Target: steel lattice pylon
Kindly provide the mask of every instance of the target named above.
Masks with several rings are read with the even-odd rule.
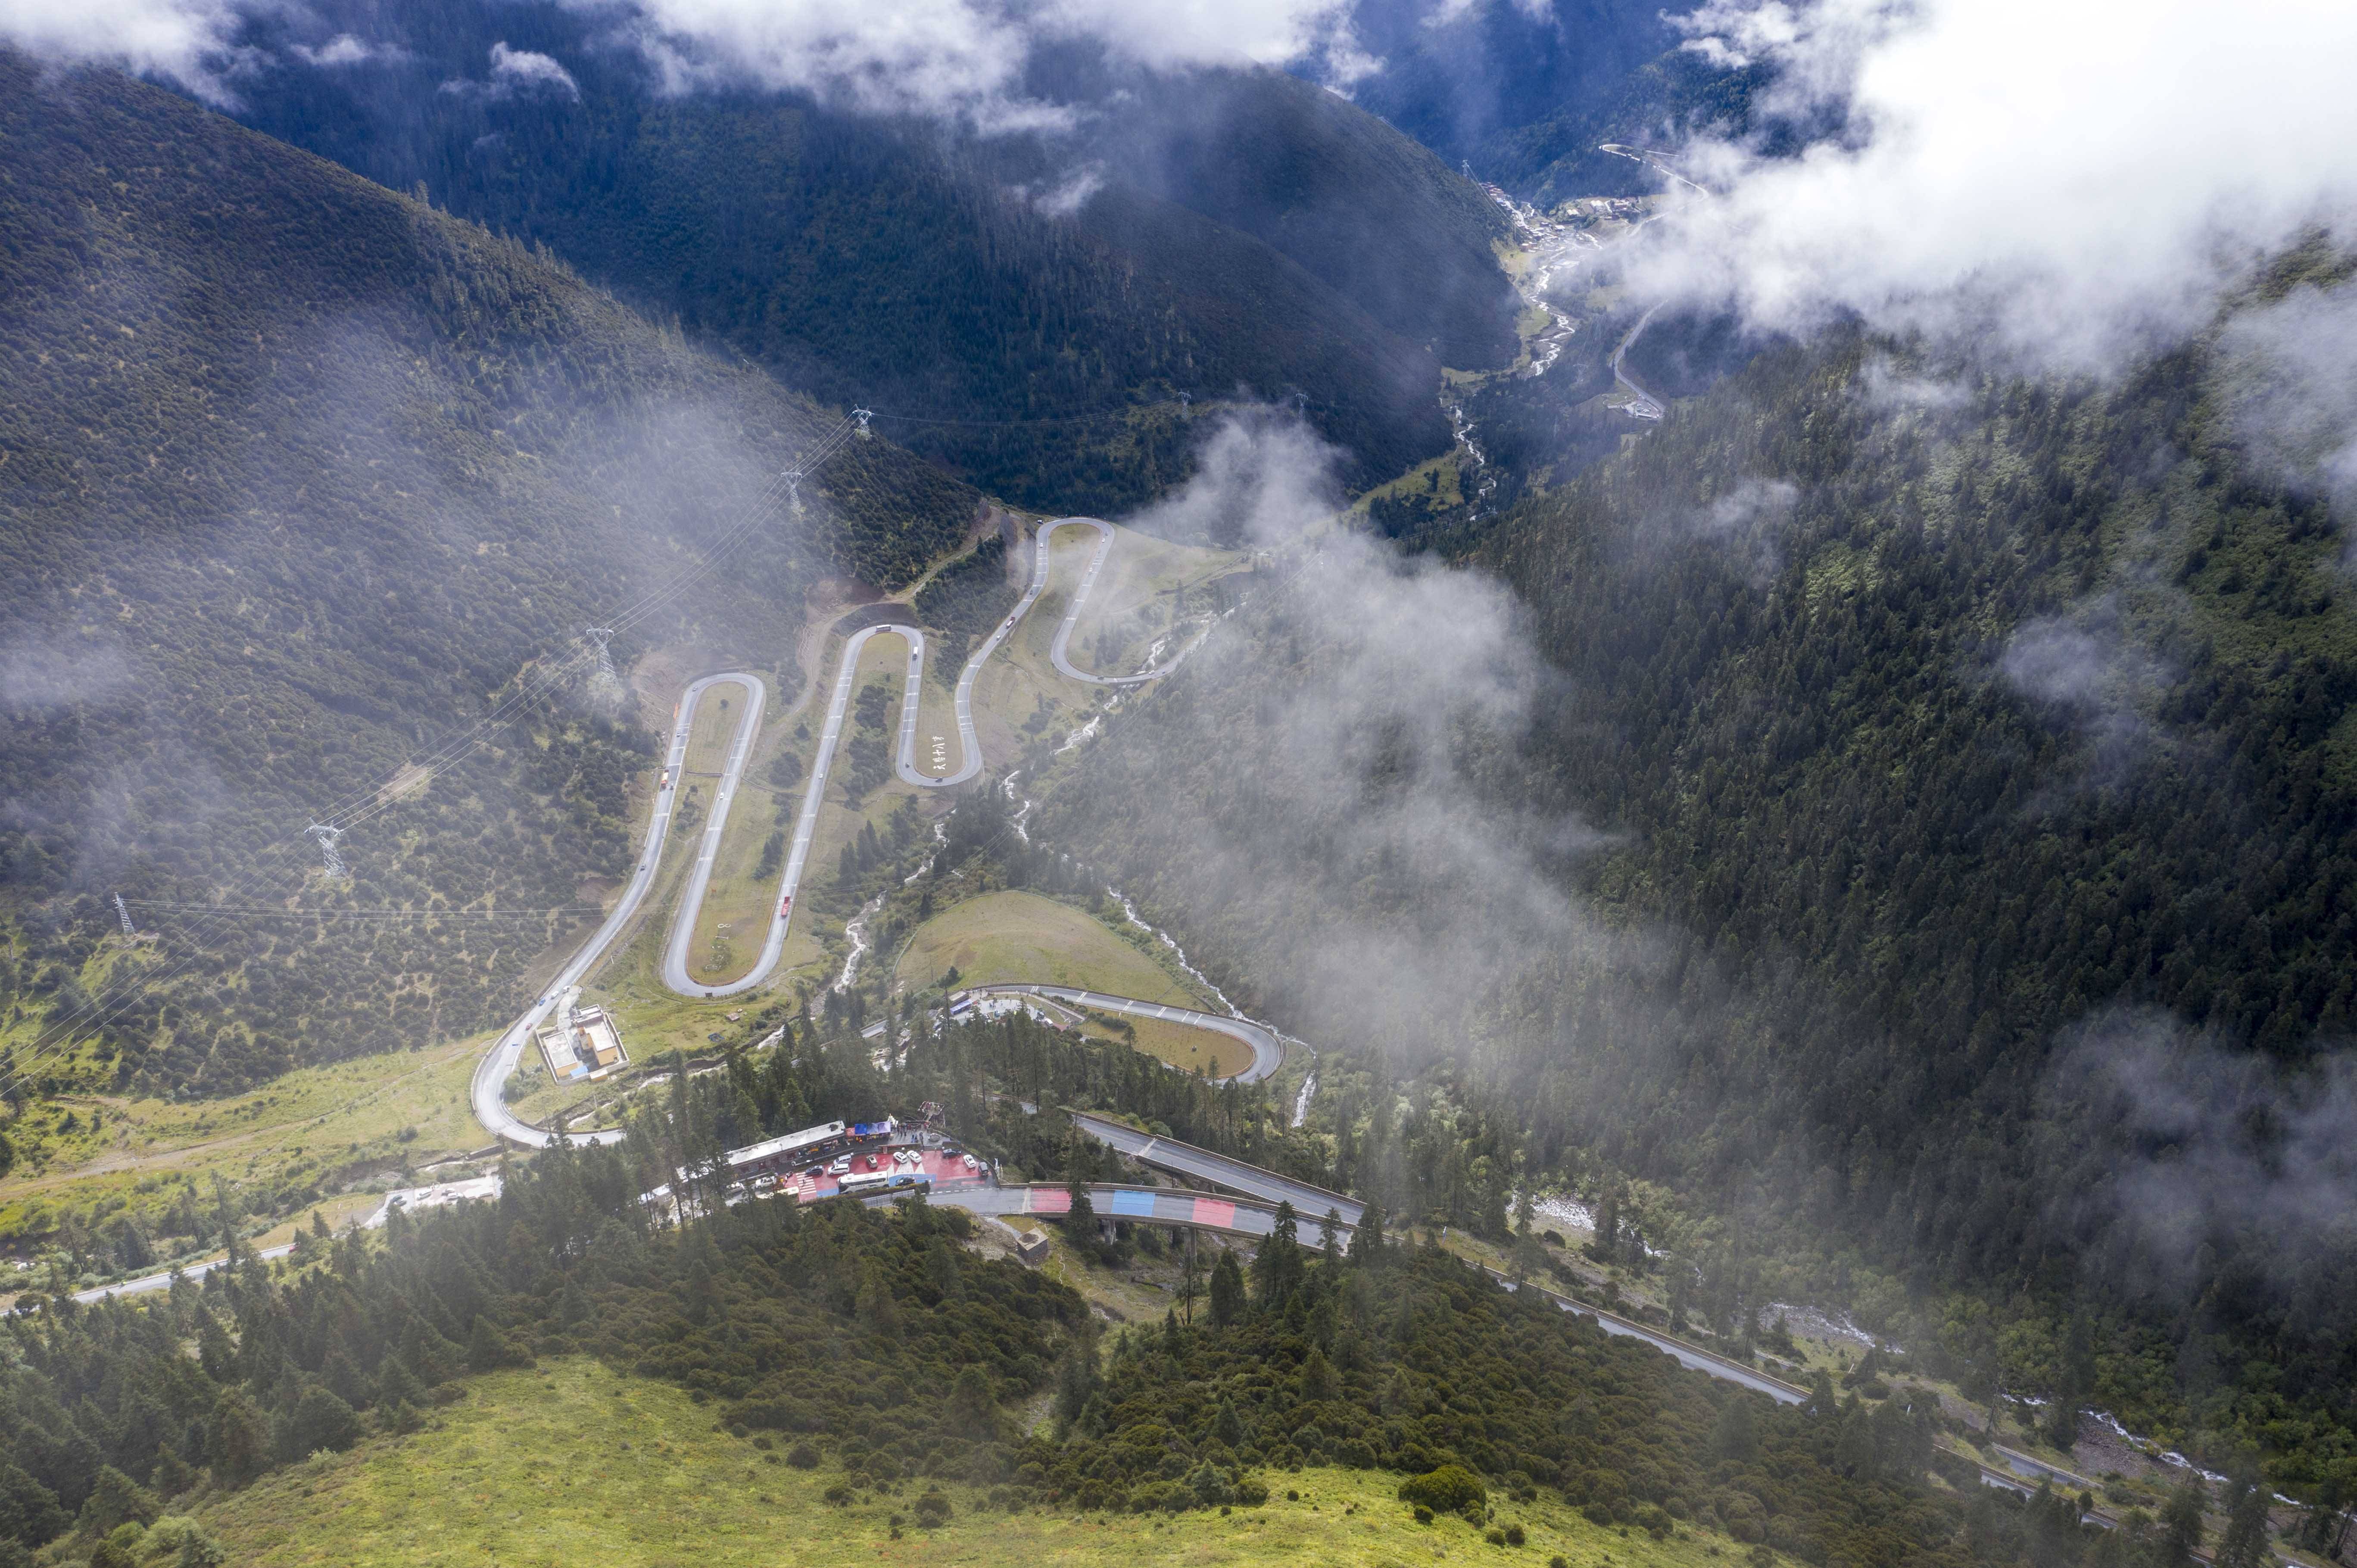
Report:
[[[343,832],[343,829],[313,822],[306,830],[307,835],[313,837],[320,845],[327,875],[332,879],[343,879],[347,875],[346,868],[337,845]]]

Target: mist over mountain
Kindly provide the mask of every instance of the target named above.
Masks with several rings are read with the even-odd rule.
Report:
[[[1087,1563],[1501,1554],[1584,1568],[2335,1568],[2357,1551],[2357,20],[2284,4],[2054,14],[2027,5],[1445,0],[827,4],[100,0],[0,17],[0,1245],[27,1266],[0,1371],[0,1566],[303,1554],[395,1562],[408,1514],[345,1541],[345,1498],[476,1497],[489,1553],[583,1528],[616,1555],[727,1552],[786,1518],[814,1561],[950,1547]],[[468,1446],[499,1424],[548,1473],[581,1474],[597,1424],[544,1412],[623,1372],[649,1379],[627,1471],[693,1478],[699,1502],[658,1550]],[[108,1282],[225,1253],[216,1275],[112,1300]],[[585,1004],[630,1056],[564,1058]]]
[[[242,119],[401,190],[422,181],[437,203],[556,252],[634,303],[821,394],[916,420],[895,433],[1014,500],[1089,510],[1134,504],[1184,470],[1189,443],[1178,402],[1297,397],[1370,481],[1446,448],[1448,431],[1430,402],[1442,367],[1491,369],[1512,358],[1515,300],[1494,264],[1501,215],[1430,155],[1345,102],[1275,71],[1219,70],[1168,82],[1103,57],[1040,62],[1037,88],[1072,106],[1036,126],[978,130],[925,116],[875,118],[806,91],[768,92],[733,77],[683,93],[641,53],[619,48],[595,15],[552,5],[490,10],[455,1],[381,17],[372,10],[256,16],[240,37],[273,64],[235,87]],[[551,69],[527,77],[511,64],[528,54]],[[342,55],[320,52],[332,38],[359,39]]]
[[[45,1015],[83,1015],[91,1003],[78,972],[110,894],[193,907],[165,924],[207,940],[203,963],[153,962],[159,983],[94,1015],[114,1083],[232,1090],[295,1064],[470,1032],[514,994],[522,965],[578,914],[374,929],[349,922],[218,929],[195,911],[227,886],[264,907],[302,889],[306,824],[483,716],[535,669],[568,655],[578,629],[663,582],[754,509],[770,468],[813,440],[827,417],[768,380],[693,350],[545,259],[152,88],[101,72],[49,80],[17,56],[5,58],[10,381],[4,540],[11,590],[0,617],[8,743],[0,855],[23,927],[10,986]],[[358,880],[331,904],[562,910],[580,905],[579,884],[622,869],[630,780],[653,745],[636,717],[567,681],[430,783],[404,794],[343,847]],[[621,635],[621,656],[670,641],[741,654],[801,679],[770,607],[830,571],[899,582],[966,532],[974,495],[904,454],[861,451],[804,524],[775,518],[719,587],[672,601]]]

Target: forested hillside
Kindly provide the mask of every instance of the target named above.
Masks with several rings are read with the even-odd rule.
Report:
[[[1676,1241],[1689,1262],[1772,1237],[1816,1289],[1872,1306],[1895,1331],[1941,1343],[1979,1383],[2086,1400],[2181,1431],[2263,1444],[2307,1484],[2329,1471],[2357,1382],[2347,1237],[2319,1230],[2305,1183],[2332,1169],[2357,971],[2357,634],[2326,502],[2248,458],[2234,433],[2233,367],[2205,342],[2108,390],[1965,373],[1855,336],[1771,352],[1565,489],[1511,509],[1467,551],[1515,591],[1511,642],[1544,659],[1526,706],[1444,714],[1445,746],[1335,673],[1396,667],[1295,594],[1254,606],[1252,661],[1207,655],[1090,761],[1042,824],[1183,923],[1191,952],[1300,1027],[1340,1028],[1451,1102],[1496,1108],[1519,1135],[1492,1155],[1596,1180],[1612,1171],[1666,1181],[1709,1221]],[[1432,1202],[1478,1222],[1478,1186],[1452,1185],[1370,1156],[1353,1174],[1388,1201]],[[2079,1316],[2104,1325],[2093,1389],[2048,1350]],[[1329,1109],[1347,1151],[1396,1119],[1380,1092]],[[2303,253],[2241,308],[2345,275],[2341,263]],[[1360,1017],[1353,995],[1395,1000],[1397,955],[1423,952],[1404,1009]],[[1102,806],[1152,789],[1172,804],[1145,818]],[[1273,759],[1240,779],[1236,754]]]
[[[1174,87],[1082,71],[1073,85],[1109,94],[1077,112],[1087,131],[985,136],[830,111],[795,94],[670,91],[577,8],[438,0],[389,16],[358,5],[254,22],[253,38],[280,63],[242,91],[246,122],[403,190],[422,180],[438,204],[552,249],[634,305],[754,358],[791,384],[919,421],[888,429],[992,491],[1044,510],[1096,510],[1137,504],[1187,469],[1194,440],[1178,400],[1299,397],[1370,483],[1448,446],[1448,427],[1432,402],[1441,366],[1491,367],[1512,359],[1514,303],[1490,250],[1503,224],[1475,189],[1383,122],[1277,74],[1216,75]],[[570,74],[576,90],[520,91],[482,81],[493,45],[550,55]],[[324,27],[377,38],[399,50],[360,67],[302,64],[293,46]]]
[[[565,1354],[593,1356],[615,1373],[683,1383],[756,1458],[829,1472],[829,1503],[908,1489],[920,1528],[1040,1508],[1107,1516],[1256,1507],[1305,1466],[1393,1472],[1399,1526],[1459,1513],[1501,1546],[1523,1544],[1517,1514],[1545,1488],[1604,1531],[1699,1532],[1809,1563],[1961,1564],[1966,1509],[1928,1474],[1937,1416],[1885,1388],[1874,1408],[1823,1381],[1808,1408],[1779,1408],[1496,1283],[1446,1253],[1369,1237],[1348,1254],[1286,1211],[1247,1270],[1223,1251],[1199,1301],[1108,1338],[1073,1289],[1008,1260],[973,1256],[968,1216],[909,1199],[885,1213],[838,1201],[805,1211],[790,1199],[690,1205],[683,1226],[639,1193],[681,1170],[703,1192],[725,1136],[711,1106],[733,1091],[679,1077],[615,1149],[555,1150],[509,1174],[499,1200],[390,1222],[382,1235],[307,1233],[285,1272],[247,1260],[164,1294],[84,1308],[49,1298],[7,1319],[11,1354],[0,1370],[0,1555],[56,1541],[92,1561],[138,1561],[154,1528],[183,1539],[239,1518],[239,1493],[266,1471],[383,1434],[436,1453],[436,1410],[468,1397],[469,1377]],[[963,1026],[926,1043],[975,1099],[1021,1089],[1033,1048],[1063,1049],[1015,1022]],[[813,1069],[832,1054],[866,1065],[856,1038],[802,1039],[746,1070],[800,1079],[823,1114],[850,1109]],[[1171,1076],[1141,1058],[1091,1083],[1066,1081],[1085,1101]],[[553,1486],[517,1493],[506,1504],[561,1522],[584,1500]],[[2075,1562],[2085,1536],[2066,1529],[2055,1563]],[[1092,1224],[1075,1220],[1074,1245],[1095,1245]]]
[[[81,1068],[121,1087],[233,1090],[290,1065],[474,1031],[508,1003],[525,961],[580,918],[597,883],[627,865],[628,786],[654,744],[616,692],[569,688],[523,708],[429,781],[419,775],[341,845],[350,882],[305,885],[307,823],[469,724],[590,624],[674,574],[748,512],[766,478],[832,420],[760,375],[695,353],[548,260],[149,87],[102,72],[46,77],[15,57],[0,59],[0,294],[10,303],[0,422],[0,554],[11,591],[0,607],[0,860],[9,921],[0,975],[18,1049],[101,987],[151,974]],[[773,670],[788,660],[801,587],[830,571],[903,583],[965,532],[976,496],[881,441],[853,444],[799,525],[774,519],[695,592],[665,601],[617,641],[617,658],[684,642]],[[161,941],[129,948],[108,939],[119,889]],[[443,918],[339,919],[337,911],[431,908]],[[250,914],[211,922],[167,908],[226,901]],[[274,915],[297,892],[312,916]]]
[[[1480,0],[1435,11],[1399,0],[1361,0],[1354,9],[1355,37],[1383,67],[1351,86],[1353,99],[1442,156],[1544,209],[1582,196],[1644,194],[1662,188],[1661,176],[1639,161],[1600,151],[1606,141],[1672,152],[1696,132],[1779,154],[1797,150],[1791,126],[1755,119],[1752,96],[1775,75],[1772,65],[1711,60],[1681,46],[1671,10],[1613,0]]]

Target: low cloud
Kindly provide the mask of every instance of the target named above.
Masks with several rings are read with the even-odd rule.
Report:
[[[324,68],[350,67],[369,64],[398,64],[411,58],[407,51],[394,45],[364,40],[349,32],[335,35],[328,43],[315,48],[300,44],[292,46],[292,53],[306,64]]]
[[[962,120],[987,132],[1067,125],[1076,118],[1070,107],[1040,100],[1025,83],[1036,54],[1071,45],[1094,48],[1117,63],[1164,72],[1210,67],[1316,65],[1331,86],[1344,87],[1380,67],[1355,45],[1346,0],[1198,0],[1180,5],[1139,5],[1125,0],[890,0],[851,7],[818,0],[559,0],[600,23],[608,39],[641,55],[671,91],[750,87],[806,91],[854,110]],[[0,38],[57,63],[102,63],[170,79],[224,108],[234,106],[233,77],[268,63],[235,42],[247,20],[286,14],[279,0],[30,0],[0,14]],[[450,91],[577,91],[569,71],[548,56],[499,45],[490,82],[446,82]],[[342,67],[400,57],[348,34],[291,51],[308,64]]]
[[[545,53],[513,48],[502,40],[494,43],[488,53],[491,75],[488,81],[456,80],[443,82],[442,91],[500,98],[543,94],[558,95],[577,101],[581,95],[575,78],[560,62]]]
[[[1221,543],[1265,545],[1291,542],[1316,521],[1335,516],[1344,504],[1335,475],[1344,454],[1323,441],[1305,421],[1282,409],[1256,407],[1225,416],[1198,450],[1196,474],[1187,484],[1128,521],[1135,526],[1168,537]]]
[[[1144,529],[1271,548],[1275,564],[1249,588],[1250,635],[1217,629],[1176,681],[1092,752],[1050,804],[1046,828],[1184,926],[1196,956],[1239,983],[1241,998],[1328,1042],[1388,1053],[1404,1065],[1481,1043],[1466,1033],[1468,1018],[1503,1016],[1503,996],[1565,964],[1610,952],[1637,968],[1636,943],[1602,930],[1566,888],[1561,871],[1601,839],[1579,818],[1525,807],[1499,777],[1523,778],[1518,752],[1555,678],[1537,655],[1512,593],[1490,576],[1400,554],[1382,540],[1332,524],[1343,500],[1334,478],[1336,453],[1286,413],[1266,410],[1226,419],[1205,443],[1195,478],[1169,499],[1127,521]],[[1109,804],[1153,799],[1151,813]]]
[[[40,714],[106,697],[131,684],[132,671],[120,651],[108,644],[85,645],[22,637],[0,650],[0,712],[16,715]]]
[[[2159,682],[2159,668],[2126,629],[2117,598],[2107,595],[2075,607],[2072,613],[2025,620],[2009,637],[1997,660],[1998,674],[2018,693],[2064,719],[2080,734],[2089,749],[2077,788],[2117,785],[2132,771],[2157,736],[2144,715],[2145,705]]]
[[[230,80],[255,62],[232,43],[244,10],[235,0],[27,0],[0,8],[0,41],[13,44],[34,58],[59,65],[102,64],[173,80],[216,107],[233,107],[237,102]]]
[[[1077,215],[1105,183],[1104,165],[1093,160],[1052,181],[1017,188],[1015,193],[1045,216],[1067,220]]]
[[[2344,283],[2327,291],[2303,285],[2276,303],[2238,314],[2221,336],[2220,373],[2235,434],[2262,467],[2295,489],[2325,497],[2343,527],[2357,514],[2357,284]]]
[[[2242,1269],[2260,1269],[2275,1293],[2301,1290],[2317,1264],[2357,1244],[2357,1144],[2347,1135],[2357,1121],[2357,1064],[2342,1052],[2294,1069],[2255,1053],[2233,1050],[2181,1021],[2152,1011],[2115,1009],[2080,1027],[2054,1059],[2049,1097],[2089,1110],[2110,1136],[2099,1157],[2106,1168],[2089,1187],[2057,1198],[2085,1237],[2104,1236],[2110,1256],[2096,1260],[2107,1271],[2134,1272],[2150,1290],[2183,1299],[2205,1287],[2206,1257],[2231,1256]]]
[[[1209,0],[1176,6],[1139,5],[1122,0],[905,0],[852,9],[813,0],[581,0],[580,7],[613,17],[617,35],[634,43],[674,91],[741,84],[804,91],[861,110],[962,119],[987,131],[1070,124],[1071,111],[1030,94],[1023,80],[1036,50],[1074,43],[1097,46],[1117,61],[1162,71],[1206,66],[1280,65],[1348,45],[1347,7],[1334,0]]]
[[[1725,65],[1767,59],[1781,74],[1760,109],[1813,127],[1820,138],[1798,157],[1770,160],[1721,142],[1689,148],[1693,167],[1716,194],[1684,203],[1677,221],[1661,226],[1641,277],[1652,292],[1738,309],[1755,329],[1803,333],[1846,316],[1890,332],[1927,332],[2025,368],[2103,371],[2207,321],[2220,295],[2261,257],[2319,228],[2357,237],[2357,94],[2348,91],[2345,61],[2357,57],[2357,10],[2269,0],[2234,8],[2173,0],[2139,10],[2131,27],[2100,9],[2039,6],[2023,0],[1844,0],[1748,5],[1714,0],[1684,19],[1694,49]]]

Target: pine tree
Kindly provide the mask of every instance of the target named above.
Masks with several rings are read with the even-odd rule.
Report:
[[[1588,1251],[1596,1261],[1609,1264],[1617,1261],[1620,1239],[1620,1199],[1617,1183],[1609,1181],[1602,1187],[1594,1213],[1594,1239]]]
[[[144,1525],[153,1522],[162,1511],[160,1502],[147,1488],[135,1482],[113,1465],[102,1465],[81,1512],[81,1522],[94,1534],[104,1534],[129,1521]]]
[[[2208,1500],[2205,1487],[2198,1478],[2188,1478],[2171,1493],[2161,1513],[2162,1538],[2156,1543],[2155,1568],[2186,1568],[2195,1562],[2202,1539],[2203,1515]]]
[[[1351,1243],[1351,1259],[1353,1263],[1367,1266],[1380,1262],[1383,1259],[1386,1242],[1385,1230],[1388,1217],[1380,1202],[1370,1201],[1366,1206]]]
[[[1297,1242],[1297,1219],[1289,1202],[1281,1201],[1276,1208],[1269,1239],[1255,1251],[1252,1270],[1255,1298],[1265,1309],[1281,1309],[1291,1298],[1302,1278],[1303,1265]]]
[[[269,1460],[269,1435],[266,1422],[241,1388],[231,1386],[219,1396],[206,1432],[205,1459],[218,1484],[232,1488],[243,1486],[264,1469]]]
[[[2269,1495],[2255,1469],[2246,1463],[2236,1465],[2227,1483],[2222,1503],[2229,1519],[2215,1556],[2215,1568],[2263,1568],[2268,1558],[2266,1540]]]
[[[1211,1273],[1210,1288],[1211,1316],[1214,1326],[1224,1327],[1235,1323],[1242,1315],[1244,1297],[1244,1281],[1232,1251],[1223,1250]]]

